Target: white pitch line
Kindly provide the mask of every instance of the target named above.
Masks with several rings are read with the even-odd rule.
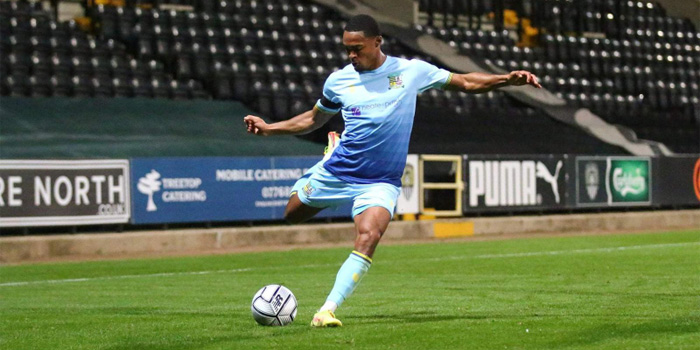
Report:
[[[25,281],[2,283],[0,286],[20,286],[36,284],[55,284],[64,283],[81,282],[101,280],[132,279],[132,278],[151,277],[180,276],[191,275],[200,275],[218,273],[232,273],[249,271],[252,268],[245,268],[241,269],[221,270],[202,271],[184,272],[161,273],[149,274],[127,275],[109,276],[85,278],[64,279],[29,281]]]
[[[186,276],[191,275],[201,275],[223,273],[235,273],[278,268],[288,268],[293,266],[277,266],[273,267],[247,268],[234,269],[218,270],[193,271],[187,272],[156,273],[150,274],[123,275],[81,278],[47,280],[27,281],[23,281],[0,283],[0,287],[8,286],[20,286],[40,284],[56,284],[93,281],[102,280],[133,279],[133,278],[152,277]],[[293,267],[296,268],[309,268],[331,266],[335,264],[317,264],[313,265],[304,265]]]
[[[55,284],[109,280],[127,279],[151,277],[164,277],[177,276],[200,275],[223,273],[234,273],[255,271],[282,268],[292,268],[296,269],[334,266],[338,264],[314,264],[312,265],[288,266],[276,266],[253,268],[246,268],[222,270],[214,270],[145,274],[109,276],[81,278],[10,282],[0,283],[0,287],[6,287],[21,286],[41,284]],[[616,252],[630,250],[665,248],[692,246],[700,245],[700,242],[686,242],[678,243],[642,245],[584,249],[549,251],[497,254],[467,255],[421,259],[413,259],[410,261],[438,261],[472,259],[487,259],[500,258],[523,257],[591,253],[603,253]]]
[[[676,247],[680,247],[700,245],[700,242],[684,242],[682,243],[656,244],[644,245],[627,246],[600,248],[595,248],[568,250],[531,252],[514,253],[494,254],[487,254],[471,256],[466,255],[442,257],[426,259],[426,260],[431,261],[456,260],[467,259],[471,258],[478,259],[506,258],[517,257],[545,256],[552,255],[572,254],[593,253],[601,253],[616,252],[628,250],[650,249]]]

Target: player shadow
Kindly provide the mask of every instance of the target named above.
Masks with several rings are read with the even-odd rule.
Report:
[[[388,319],[393,322],[400,321],[407,323],[422,323],[459,320],[478,320],[503,318],[503,316],[468,314],[445,314],[429,311],[419,311],[413,312],[395,314],[367,315],[348,315],[343,318],[350,320],[355,319],[362,322],[363,324],[372,323],[386,323]]]

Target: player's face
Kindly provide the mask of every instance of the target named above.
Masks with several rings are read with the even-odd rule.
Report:
[[[356,71],[362,71],[375,69],[380,55],[381,36],[371,37],[365,37],[362,31],[351,32],[345,31],[343,35],[343,42],[347,55]]]

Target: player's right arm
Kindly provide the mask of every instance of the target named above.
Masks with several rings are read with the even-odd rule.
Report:
[[[507,74],[492,74],[475,72],[464,74],[459,74],[453,73],[451,78],[445,86],[445,89],[462,91],[468,93],[481,93],[490,91],[505,86],[513,86],[530,85],[538,88],[542,88],[538,81],[537,77],[528,71],[520,70],[511,72]]]
[[[247,126],[247,131],[256,135],[266,136],[273,135],[299,135],[308,133],[317,129],[326,123],[336,114],[341,110],[342,104],[333,88],[335,80],[333,73],[325,81],[322,95],[312,109],[287,120],[269,124],[259,117],[251,115],[245,116],[244,121]]]
[[[308,133],[317,129],[329,121],[335,112],[331,113],[323,110],[316,106],[310,110],[287,120],[269,124],[265,122],[262,118],[252,115],[248,115],[244,117],[244,121],[247,127],[247,131],[256,135],[264,136],[277,135],[299,135]]]

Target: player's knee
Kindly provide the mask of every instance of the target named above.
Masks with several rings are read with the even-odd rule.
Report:
[[[379,241],[383,234],[381,230],[375,227],[358,227],[358,232],[359,238],[362,242],[371,244],[375,244]]]

